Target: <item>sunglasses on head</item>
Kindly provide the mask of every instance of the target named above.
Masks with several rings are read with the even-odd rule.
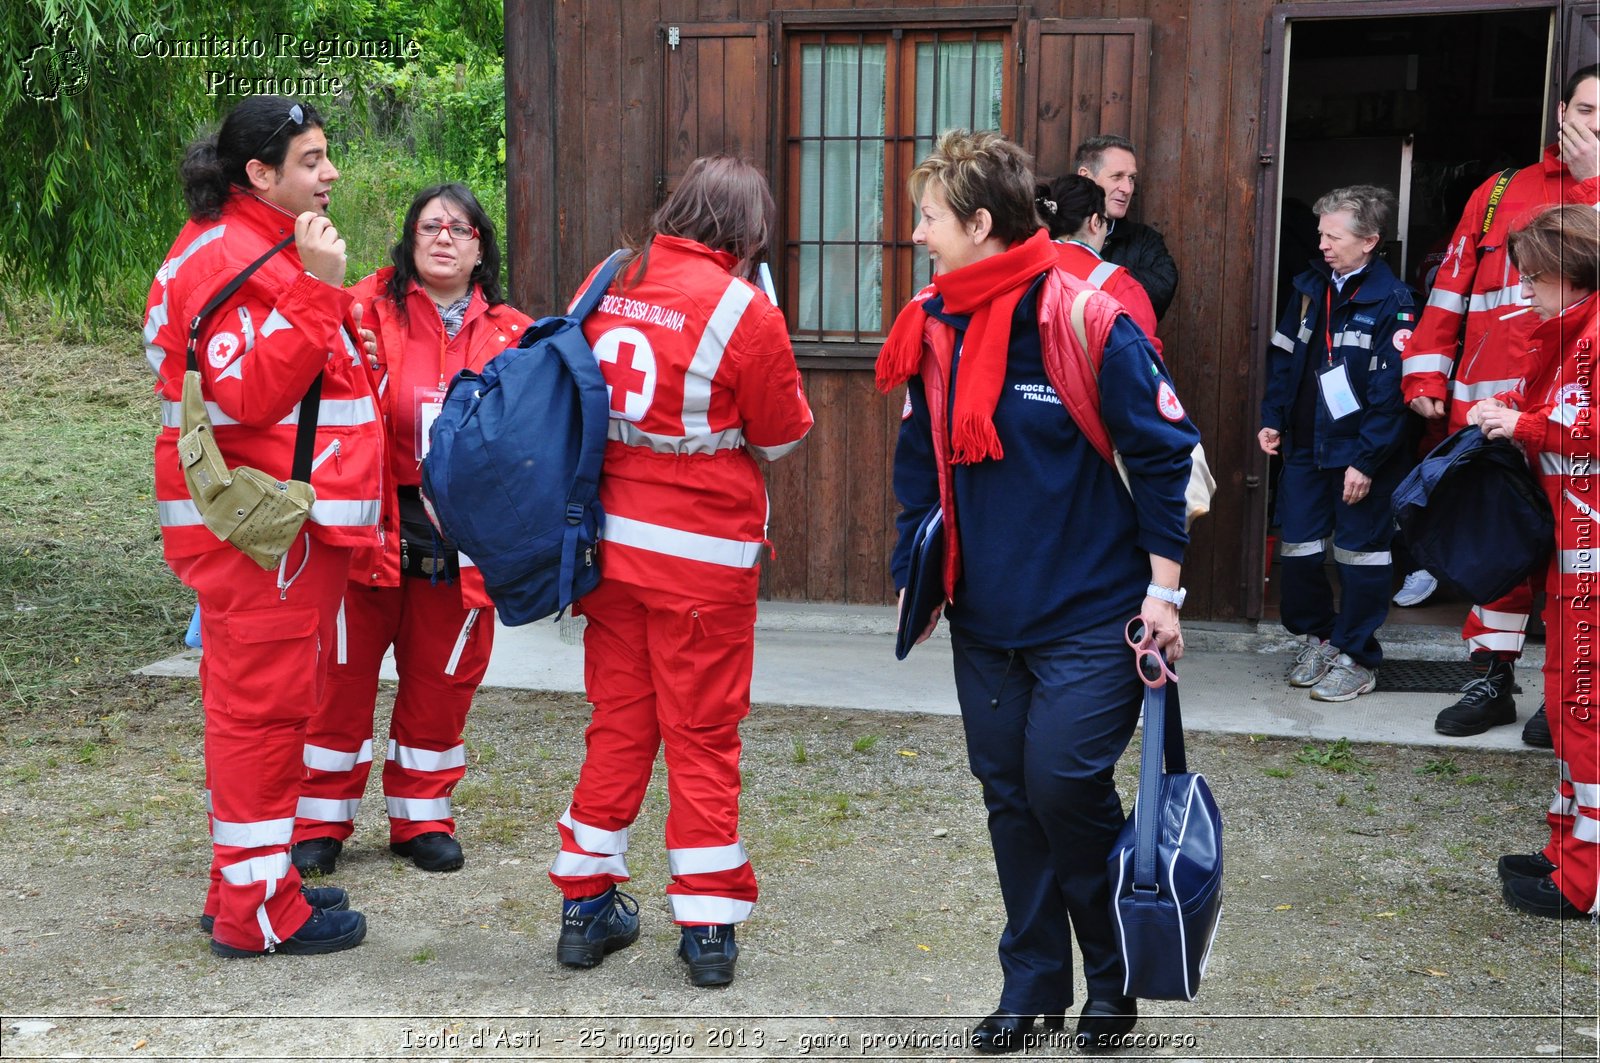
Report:
[[[302,106],[297,103],[290,106],[286,119],[278,125],[257,150],[256,157],[259,158],[261,153],[266,151],[281,131],[292,123],[296,126],[303,124],[304,120],[304,112]]]

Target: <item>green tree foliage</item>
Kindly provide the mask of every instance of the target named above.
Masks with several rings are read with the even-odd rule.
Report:
[[[503,16],[498,0],[254,0],[225,7],[199,0],[11,0],[0,8],[0,118],[11,140],[0,164],[0,259],[6,298],[43,296],[55,312],[100,319],[106,309],[137,313],[152,272],[184,216],[177,169],[187,143],[214,127],[257,78],[340,77],[345,92],[338,97],[303,94],[323,112],[336,150],[375,135],[459,178],[498,180],[503,152]],[[373,44],[398,38],[417,42],[409,57],[380,58],[314,54],[321,42]],[[170,54],[183,41],[227,54],[186,57]],[[234,77],[223,87],[213,83],[214,70]],[[281,49],[284,34],[299,47]]]

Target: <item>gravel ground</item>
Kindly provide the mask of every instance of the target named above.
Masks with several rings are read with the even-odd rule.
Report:
[[[333,879],[370,918],[366,944],[338,956],[231,961],[213,959],[195,925],[209,857],[201,802],[200,715],[194,681],[129,678],[78,693],[70,715],[6,713],[0,798],[0,1058],[278,1059],[966,1058],[965,1032],[999,997],[995,944],[1002,920],[977,784],[968,773],[958,719],[758,706],[746,724],[744,834],[763,887],[755,917],[741,929],[738,980],[722,991],[688,986],[665,902],[660,771],[629,853],[645,925],[640,942],[589,973],[566,970],[552,957],[559,903],[544,873],[580,758],[587,707],[578,696],[484,690],[469,721],[469,772],[456,797],[467,867],[456,875],[428,876],[388,854],[375,772],[358,830]],[[1226,819],[1227,891],[1221,931],[1198,1002],[1147,1002],[1128,1059],[1596,1059],[1599,943],[1595,926],[1530,919],[1499,900],[1494,857],[1538,847],[1553,766],[1547,754],[1472,753],[1383,746],[1316,746],[1238,736],[1191,735],[1190,766],[1207,774]],[[1126,757],[1119,776],[1126,796],[1134,784],[1137,757]],[[1033,1045],[1030,1056],[1072,1055],[1063,1042]]]

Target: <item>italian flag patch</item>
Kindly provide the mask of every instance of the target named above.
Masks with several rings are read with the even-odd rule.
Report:
[[[1396,318],[1398,322],[1405,323],[1416,321],[1416,314],[1409,312],[1398,312]]]

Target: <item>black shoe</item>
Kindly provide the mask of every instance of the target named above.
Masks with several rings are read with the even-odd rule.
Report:
[[[436,872],[446,872],[461,869],[464,864],[464,855],[461,847],[454,836],[443,832],[429,832],[417,836],[405,842],[390,844],[391,852],[399,856],[410,858],[417,867],[425,871]]]
[[[1137,1021],[1137,1001],[1129,996],[1101,1000],[1089,999],[1082,1010],[1076,1029],[1076,1043],[1079,1050],[1088,1053],[1099,1053],[1113,1051],[1123,1046],[1120,1040],[1133,1030]]]
[[[209,947],[216,956],[227,958],[248,958],[272,954],[299,955],[327,954],[352,948],[360,944],[366,935],[366,920],[360,912],[346,910],[324,911],[313,907],[311,916],[296,933],[278,943],[274,948],[261,950],[244,949],[226,945],[213,938]]]
[[[1499,876],[1504,882],[1515,878],[1530,879],[1541,879],[1549,877],[1556,869],[1556,865],[1551,862],[1541,853],[1532,854],[1508,854],[1500,857],[1497,865]]]
[[[738,952],[733,925],[683,926],[678,956],[688,963],[690,982],[697,987],[709,987],[727,985],[733,980],[735,964]]]
[[[1532,747],[1549,749],[1553,747],[1553,739],[1549,727],[1545,704],[1541,702],[1539,709],[1529,719],[1524,726],[1521,737],[1523,743]]]
[[[584,900],[564,900],[562,907],[562,926],[557,945],[557,960],[564,966],[587,969],[597,966],[607,954],[633,944],[640,934],[639,907],[634,898],[611,887],[603,894]]]
[[[979,1022],[972,1032],[971,1045],[975,1051],[985,1054],[1006,1054],[1022,1050],[1028,1042],[1037,1017],[1030,1015],[1024,1016],[998,1011]],[[1061,1032],[1064,1028],[1064,1016],[1050,1015],[1043,1017],[1043,1029],[1047,1032]]]
[[[1567,900],[1550,876],[1542,878],[1513,878],[1506,881],[1502,889],[1503,898],[1512,907],[1529,914],[1548,918],[1565,919],[1589,918],[1589,914]]]
[[[1435,722],[1435,731],[1445,736],[1460,737],[1480,734],[1492,727],[1515,723],[1516,710],[1513,698],[1514,662],[1490,657],[1484,674],[1467,682],[1462,689],[1462,697],[1454,704],[1441,711]]]
[[[336,887],[301,887],[301,894],[312,908],[324,911],[340,911],[347,910],[349,906],[348,895],[344,889]],[[214,926],[214,916],[203,914],[199,918],[199,927],[205,934],[212,934]]]
[[[327,837],[308,839],[294,844],[290,851],[292,863],[303,877],[314,875],[331,875],[335,869],[337,859],[342,850],[342,841]]]

